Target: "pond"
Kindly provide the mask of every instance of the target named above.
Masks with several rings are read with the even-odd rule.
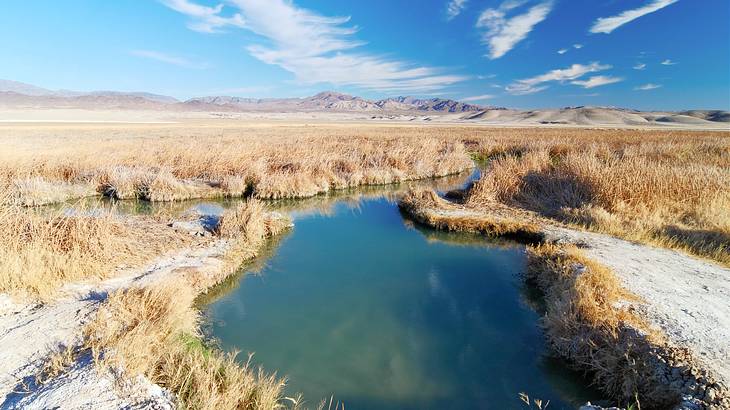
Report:
[[[517,396],[521,392],[550,402],[550,409],[573,408],[599,396],[585,386],[586,381],[566,369],[564,363],[549,357],[539,322],[538,303],[519,277],[527,264],[523,246],[508,242],[491,242],[473,235],[438,232],[413,225],[402,216],[395,202],[387,196],[372,195],[355,200],[335,199],[320,206],[288,204],[296,226],[282,237],[272,241],[266,253],[207,297],[204,309],[209,320],[207,332],[226,350],[241,350],[241,361],[254,352],[253,363],[288,377],[287,395],[293,396],[300,392],[312,407],[326,397],[344,402],[347,409],[420,409],[525,408]]]

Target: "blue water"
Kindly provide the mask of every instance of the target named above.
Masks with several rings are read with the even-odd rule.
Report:
[[[565,370],[562,363],[548,357],[533,299],[518,275],[525,269],[524,247],[515,244],[490,242],[470,235],[441,233],[414,226],[403,218],[395,203],[381,197],[347,203],[339,202],[318,212],[294,212],[295,228],[271,244],[266,254],[218,290],[206,306],[210,333],[224,349],[242,351],[242,361],[253,351],[253,362],[288,377],[287,395],[299,393],[312,405],[332,395],[349,409],[503,409],[526,408],[517,397],[520,392],[551,402],[549,409],[573,408],[597,396],[585,387],[586,382]]]

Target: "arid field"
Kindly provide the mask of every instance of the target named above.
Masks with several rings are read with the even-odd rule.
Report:
[[[41,384],[66,372],[81,357],[89,356],[100,370],[125,368],[124,379],[141,375],[170,391],[184,408],[300,408],[301,398],[283,397],[284,375],[239,364],[232,355],[206,344],[194,300],[257,255],[266,240],[289,228],[286,216],[271,212],[267,200],[315,197],[340,190],[446,176],[482,166],[482,176],[464,191],[450,193],[448,202],[432,193],[413,192],[400,203],[424,222],[448,230],[473,230],[489,235],[515,234],[532,242],[545,225],[597,233],[655,247],[678,250],[685,258],[697,258],[722,267],[730,266],[730,133],[713,131],[668,131],[559,128],[486,128],[473,126],[261,123],[222,121],[216,122],[193,121],[171,124],[0,124],[0,292],[13,304],[55,305],[77,283],[94,287],[177,252],[218,246],[219,254],[209,257],[205,268],[180,270],[183,280],[161,279],[111,289],[92,320],[84,322],[81,342],[43,358],[44,365],[34,373]],[[601,360],[621,361],[624,325],[645,331],[648,351],[665,339],[640,313],[617,307],[632,296],[608,268],[586,258],[577,248],[545,243],[527,249],[531,262],[530,278],[543,290],[549,303],[545,321],[548,337],[558,353],[596,377],[595,381],[620,402],[646,397],[648,403],[667,392],[643,388],[637,378],[649,372],[639,357],[633,364],[597,363]],[[185,217],[161,212],[149,215],[127,215],[110,206],[85,199],[97,197],[117,201],[166,202],[195,199],[249,198],[227,212],[210,235],[197,237],[171,228],[171,221]],[[435,207],[460,210],[461,220],[417,213]],[[564,267],[581,264],[596,274],[577,277]],[[600,358],[601,346],[584,347],[579,343],[604,343],[613,350]],[[463,216],[498,213],[497,222]]]

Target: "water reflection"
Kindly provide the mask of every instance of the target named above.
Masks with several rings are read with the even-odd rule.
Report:
[[[537,312],[525,301],[524,288],[519,276],[525,266],[524,247],[513,243],[480,241],[476,236],[431,231],[405,223],[395,205],[386,198],[359,200],[356,207],[341,202],[328,206],[328,213],[299,213],[295,229],[282,239],[265,265],[254,268],[259,274],[241,277],[239,286],[231,284],[208,300],[209,333],[218,339],[223,348],[255,352],[254,361],[290,377],[289,395],[301,391],[312,403],[333,394],[351,409],[384,408],[521,408],[517,395],[522,391],[552,402],[550,408],[568,408],[596,397],[571,374],[548,359]]]

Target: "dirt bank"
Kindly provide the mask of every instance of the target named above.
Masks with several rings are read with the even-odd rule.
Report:
[[[50,385],[34,386],[35,376],[41,371],[49,356],[64,347],[80,345],[83,326],[89,322],[110,292],[120,289],[153,284],[164,279],[188,273],[192,270],[203,275],[214,275],[221,269],[223,256],[228,246],[228,241],[218,240],[197,248],[179,251],[162,257],[142,270],[126,273],[97,285],[73,284],[63,290],[66,295],[47,305],[26,305],[14,303],[4,296],[0,318],[0,345],[14,347],[0,350],[0,408],[30,407],[47,408],[61,404],[69,404],[65,401],[72,397],[77,405],[98,408],[123,408],[133,404],[165,402],[165,396],[160,389],[128,389],[132,394],[124,395],[108,387],[114,384],[107,375],[102,374],[87,360],[78,362],[64,375]],[[141,385],[152,386],[150,382],[142,380]],[[68,396],[60,392],[69,392]]]
[[[115,409],[122,408],[174,408],[178,399],[143,376],[125,375],[122,368],[101,369],[93,354],[99,353],[84,346],[89,336],[85,332],[85,327],[94,320],[97,312],[106,305],[110,295],[129,289],[153,289],[173,283],[191,288],[192,295],[204,291],[222,280],[244,261],[255,257],[265,238],[284,229],[290,223],[277,213],[255,214],[255,219],[245,211],[236,215],[241,221],[228,222],[228,234],[213,236],[207,234],[196,241],[193,247],[168,253],[142,269],[121,272],[113,278],[97,284],[77,283],[65,286],[56,300],[43,304],[26,304],[15,302],[5,295],[0,295],[0,345],[14,347],[0,350],[0,408],[54,408],[58,407]],[[61,369],[47,376],[49,365],[55,361],[62,362]],[[114,351],[103,354],[115,356]],[[39,375],[45,380],[38,382]]]
[[[647,388],[646,384],[656,383],[664,391],[677,396],[678,408],[726,408],[730,405],[727,388],[730,377],[730,306],[730,269],[674,251],[635,243],[601,234],[579,231],[559,226],[528,212],[496,204],[492,212],[477,211],[442,199],[430,192],[409,194],[400,203],[401,209],[419,222],[442,229],[472,231],[493,235],[506,235],[533,242],[537,239],[544,243],[553,243],[563,247],[572,246],[580,248],[581,253],[591,260],[610,269],[627,293],[635,296],[616,305],[613,309],[634,312],[661,335],[659,342],[650,340],[641,329],[623,333],[634,335],[625,348],[632,349],[643,344],[646,363],[653,363],[652,380],[638,380],[639,388]],[[616,346],[594,346],[590,353],[600,356]],[[594,372],[598,369],[593,364],[601,361],[597,357],[594,363],[577,363],[578,367]],[[573,346],[596,341],[577,338],[569,341]],[[576,277],[582,273],[586,267],[568,266]],[[643,407],[649,407],[654,403],[642,402]],[[615,374],[620,379],[626,375]]]

